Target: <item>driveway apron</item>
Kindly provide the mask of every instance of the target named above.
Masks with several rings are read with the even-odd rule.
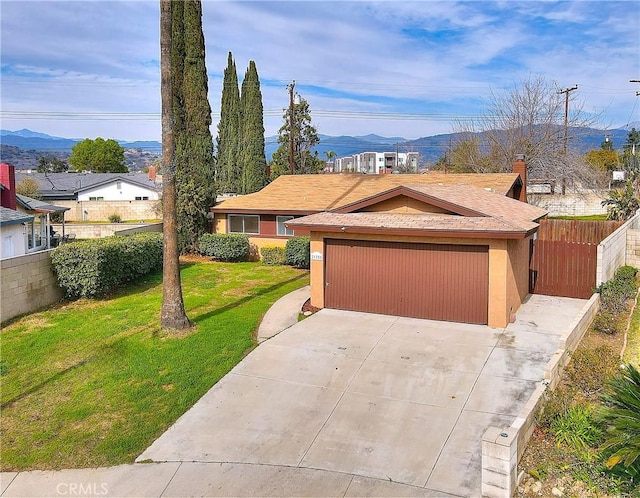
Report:
[[[137,461],[171,462],[218,462],[222,464],[252,464],[301,469],[314,469],[355,476],[351,479],[375,478],[409,485],[419,492],[460,496],[480,496],[481,481],[481,437],[488,426],[508,427],[543,378],[544,367],[558,347],[558,339],[587,301],[534,295],[520,308],[517,321],[503,330],[481,326],[324,309],[258,346],[142,454]]]

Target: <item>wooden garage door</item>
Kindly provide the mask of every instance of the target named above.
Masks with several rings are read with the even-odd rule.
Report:
[[[325,239],[325,307],[332,308],[438,320],[483,324],[487,324],[488,302],[488,246],[473,246]]]

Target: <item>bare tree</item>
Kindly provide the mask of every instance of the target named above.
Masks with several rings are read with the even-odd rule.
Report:
[[[458,153],[457,160],[463,162],[459,167],[479,172],[500,171],[510,171],[512,163],[517,154],[525,154],[529,178],[545,179],[570,184],[593,185],[599,176],[587,164],[583,156],[571,147],[581,130],[593,126],[597,121],[597,117],[584,112],[583,105],[574,95],[569,95],[569,110],[565,127],[565,112],[566,96],[556,82],[550,82],[542,77],[531,77],[500,93],[492,92],[487,104],[485,114],[472,122],[460,122],[456,124],[457,131],[462,133],[455,147]],[[569,146],[565,149],[565,129]]]
[[[172,329],[179,330],[192,326],[185,312],[180,275],[179,252],[176,209],[177,196],[175,178],[176,167],[175,158],[172,70],[171,62],[173,29],[172,16],[172,0],[160,0],[160,27],[162,126],[163,208],[163,291],[161,314],[161,326],[166,329]]]

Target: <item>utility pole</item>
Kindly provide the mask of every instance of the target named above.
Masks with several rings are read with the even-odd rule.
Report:
[[[293,175],[294,173],[294,97],[295,79],[287,87],[289,91],[289,117],[290,133],[289,156],[290,174]]]
[[[572,87],[557,91],[560,94],[565,94],[565,105],[564,128],[563,152],[565,156],[567,151],[568,127],[568,118],[569,100],[569,96],[570,92],[579,89],[577,84]]]

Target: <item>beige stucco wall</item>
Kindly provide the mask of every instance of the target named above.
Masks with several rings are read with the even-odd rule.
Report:
[[[63,298],[63,291],[58,287],[56,279],[51,267],[50,251],[39,252],[1,260],[0,265],[1,272],[0,321],[3,322],[17,316],[31,312],[48,306]]]
[[[425,212],[434,213],[449,213],[449,212],[436,206],[422,202],[406,196],[397,196],[392,198],[375,204],[362,209],[362,211],[367,212],[405,213],[421,213]]]
[[[511,246],[507,240],[497,239],[426,238],[407,236],[389,235],[384,237],[384,241],[409,242],[416,242],[440,244],[483,245],[489,246],[489,287],[488,310],[488,325],[492,327],[503,328],[509,323],[510,312],[516,313],[528,291],[528,252],[524,252],[528,245],[528,239],[521,241],[515,241]],[[380,235],[311,232],[311,253],[319,253],[323,256],[322,260],[312,259],[310,265],[311,297],[311,304],[319,308],[324,308],[324,238],[367,240],[381,240]]]
[[[110,215],[118,213],[123,221],[140,220],[156,220],[161,218],[161,213],[158,208],[161,201],[157,200],[141,201],[61,201],[50,201],[53,205],[71,208],[65,214],[65,221],[107,221]]]
[[[529,276],[530,272],[529,267],[530,256],[531,238],[527,238],[522,240],[509,240],[507,246],[509,261],[508,265],[507,290],[507,306],[511,313],[515,313],[529,293]]]

